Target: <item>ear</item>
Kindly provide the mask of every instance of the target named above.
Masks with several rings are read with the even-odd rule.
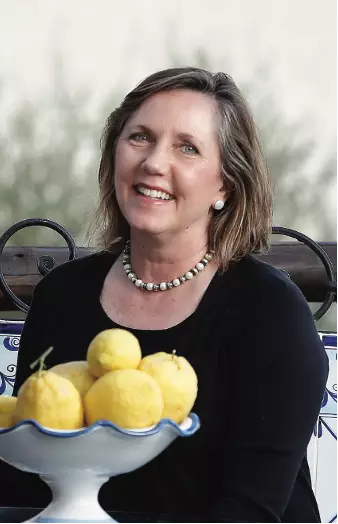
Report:
[[[219,200],[225,201],[224,202],[224,204],[227,200],[229,195],[229,191],[223,186],[218,192],[215,196],[214,201]]]
[[[218,192],[213,200],[212,205],[213,210],[220,211],[224,208],[226,202],[228,197],[228,192],[223,186]]]

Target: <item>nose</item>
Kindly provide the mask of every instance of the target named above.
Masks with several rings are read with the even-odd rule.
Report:
[[[171,162],[171,158],[170,151],[165,146],[157,144],[150,150],[148,150],[147,155],[145,159],[142,164],[143,169],[145,170],[147,174],[165,176],[170,172]]]

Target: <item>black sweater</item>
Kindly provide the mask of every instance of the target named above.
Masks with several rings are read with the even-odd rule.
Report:
[[[179,438],[157,458],[137,471],[110,479],[100,492],[100,502],[105,509],[152,512],[178,515],[181,523],[195,513],[197,520],[208,522],[319,522],[318,508],[312,492],[306,451],[320,408],[328,372],[327,358],[308,305],[300,290],[279,270],[250,255],[231,265],[224,275],[215,275],[195,312],[180,324],[165,330],[131,330],[139,339],[143,355],[159,351],[170,352],[174,349],[189,360],[198,375],[199,390],[194,409],[201,419],[201,428],[192,438]],[[103,311],[99,299],[104,279],[116,256],[107,253],[93,255],[61,265],[50,273],[36,286],[32,303],[21,338],[15,392],[31,372],[28,364],[36,359],[51,345],[54,349],[47,362],[49,367],[62,362],[85,359],[87,347],[94,336],[102,330],[118,326]],[[15,470],[11,472],[16,484],[15,505],[45,506],[50,498],[49,490],[37,476]],[[8,503],[9,494],[3,491],[1,498],[7,498]]]

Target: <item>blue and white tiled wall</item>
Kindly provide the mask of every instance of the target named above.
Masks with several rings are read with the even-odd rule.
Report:
[[[0,395],[12,395],[15,380],[17,359],[18,355],[20,337],[23,327],[23,321],[19,322],[13,322],[0,320]]]
[[[321,517],[323,522],[337,522],[337,334],[326,334],[322,333],[321,337],[324,343],[329,360],[329,375],[319,418],[312,437],[308,450],[308,458],[311,471],[313,487],[321,510]]]
[[[336,367],[337,351],[337,334],[320,333],[329,358],[330,366],[329,376],[319,419],[314,430],[308,450],[308,456],[312,477],[313,485],[319,505],[323,522],[337,522],[337,430],[336,426],[337,408],[337,371]],[[20,337],[23,326],[23,322],[0,321],[0,395],[11,395],[13,390]]]

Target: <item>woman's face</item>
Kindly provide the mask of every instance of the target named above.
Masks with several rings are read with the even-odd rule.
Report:
[[[132,229],[154,234],[177,234],[190,228],[205,235],[211,215],[211,207],[214,201],[223,199],[220,153],[217,131],[218,125],[218,116],[215,103],[208,95],[188,90],[174,90],[158,93],[146,100],[127,122],[118,140],[115,161],[115,181],[117,201],[124,216]]]

